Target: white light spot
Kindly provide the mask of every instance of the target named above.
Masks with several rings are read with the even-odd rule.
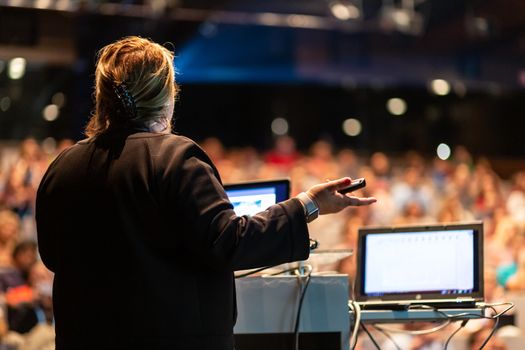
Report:
[[[45,107],[42,112],[43,117],[45,120],[50,122],[55,120],[58,118],[59,114],[59,108],[58,106],[54,104],[50,104]]]
[[[351,118],[344,120],[342,127],[345,134],[349,136],[356,136],[360,134],[362,130],[362,126],[360,121],[356,119],[352,118]]]
[[[450,91],[450,85],[446,80],[440,79],[436,79],[431,82],[431,90],[437,95],[443,96],[448,94]]]
[[[21,78],[24,76],[26,67],[26,61],[24,58],[18,57],[14,58],[9,61],[8,71],[8,75],[10,79],[16,80]]]
[[[3,112],[5,112],[10,108],[11,104],[11,100],[9,97],[5,96],[0,99],[0,110]]]
[[[338,2],[334,2],[336,3],[331,4],[330,9],[334,17],[335,17],[340,20],[356,19],[360,17],[360,10],[355,5],[351,4],[345,4]]]
[[[287,134],[289,129],[288,121],[286,119],[282,118],[277,118],[272,121],[271,125],[271,129],[274,134],[279,136]]]
[[[388,111],[392,114],[398,116],[405,114],[407,109],[407,105],[404,99],[398,98],[390,98],[387,102],[386,106]]]
[[[446,160],[450,157],[451,153],[451,149],[450,148],[447,144],[443,143],[442,143],[438,145],[437,150],[437,156],[442,160]]]
[[[399,9],[392,12],[392,19],[396,25],[397,24],[400,27],[407,27],[409,26],[411,21],[411,17],[409,13],[405,10],[401,9]]]

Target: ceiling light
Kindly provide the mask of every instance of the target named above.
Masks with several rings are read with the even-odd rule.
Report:
[[[58,106],[54,104],[50,104],[45,107],[42,112],[43,117],[45,120],[50,122],[56,120],[58,117],[60,112]]]
[[[271,128],[272,132],[276,135],[282,136],[287,134],[289,129],[288,121],[286,119],[282,118],[277,118],[273,120],[271,124]]]
[[[448,94],[449,93],[451,88],[449,83],[445,80],[443,79],[436,79],[431,82],[431,90],[437,95],[443,96]]]
[[[354,118],[349,118],[344,121],[342,127],[345,134],[352,137],[356,136],[360,134],[362,130],[362,126],[360,121]]]
[[[9,61],[8,71],[8,75],[10,79],[16,80],[21,78],[24,76],[26,67],[26,61],[25,59],[21,57],[16,57],[18,58],[14,58]]]
[[[355,5],[351,3],[345,3],[338,1],[330,4],[330,10],[333,16],[340,20],[358,19],[361,15],[360,9]]]
[[[387,101],[387,110],[393,115],[399,116],[405,114],[407,107],[405,100],[404,100],[400,98],[392,98]]]
[[[446,160],[450,157],[451,153],[451,149],[450,148],[447,144],[443,143],[442,143],[438,145],[436,152],[437,152],[437,156],[442,160]]]

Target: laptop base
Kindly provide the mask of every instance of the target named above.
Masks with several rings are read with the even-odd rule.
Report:
[[[415,310],[422,309],[429,309],[429,307],[437,309],[471,309],[476,307],[476,301],[465,301],[460,303],[453,301],[448,302],[427,302],[405,303],[379,303],[375,304],[373,303],[360,305],[362,310],[374,310],[397,311]]]
[[[439,311],[427,310],[405,310],[401,311],[391,310],[361,310],[361,321],[365,323],[394,323],[417,322],[441,322],[449,317],[453,317],[454,320],[473,319],[479,318],[484,316],[484,309],[477,307],[475,308],[469,308],[439,309]],[[351,318],[353,323],[353,314],[351,313]]]

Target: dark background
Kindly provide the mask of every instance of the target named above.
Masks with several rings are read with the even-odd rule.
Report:
[[[412,149],[434,155],[437,144],[444,142],[452,146],[465,145],[473,154],[499,158],[522,159],[525,155],[522,137],[525,127],[525,5],[523,1],[416,0],[414,11],[425,19],[421,27],[392,28],[385,19],[383,1],[369,0],[358,2],[361,18],[341,22],[330,13],[330,2],[322,0],[283,1],[163,1],[161,9],[151,10],[161,2],[151,1],[72,1],[67,9],[56,9],[54,1],[45,9],[22,6],[13,7],[0,0],[0,58],[5,66],[11,57],[27,58],[27,72],[21,80],[9,80],[6,67],[0,74],[0,97],[10,97],[10,108],[0,112],[0,140],[19,140],[27,136],[82,139],[82,129],[91,113],[95,54],[102,46],[126,35],[140,35],[174,46],[176,54],[177,78],[182,88],[176,108],[176,131],[198,140],[217,135],[227,146],[252,145],[261,150],[270,148],[274,139],[269,125],[275,117],[287,118],[290,132],[302,150],[319,138],[326,138],[339,147],[347,146],[363,152],[383,151],[399,153]],[[42,110],[57,92],[64,92],[67,101],[56,121],[48,122],[42,118]],[[406,99],[408,108],[406,115],[394,117],[384,107],[391,96]],[[360,119],[364,130],[356,138],[343,134],[341,123],[349,117]],[[437,78],[446,79],[452,86],[451,94],[438,97],[429,90],[430,81]],[[273,14],[273,22],[262,20],[261,14]],[[402,8],[402,2],[392,1],[395,7]]]

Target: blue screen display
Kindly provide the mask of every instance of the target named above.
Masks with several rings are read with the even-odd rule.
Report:
[[[256,183],[233,184],[224,186],[229,199],[232,204],[237,215],[254,215],[265,210],[270,206],[285,200],[289,198],[289,180],[282,180],[278,181],[272,181]]]

